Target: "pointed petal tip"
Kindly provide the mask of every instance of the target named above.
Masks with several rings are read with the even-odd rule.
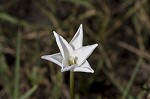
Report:
[[[89,72],[86,73],[94,73],[94,70],[91,68]]]
[[[81,22],[80,27],[83,27],[82,23]]]
[[[42,59],[44,59],[44,56],[41,56]]]
[[[94,71],[91,67],[89,72],[86,73],[94,73]]]
[[[93,45],[98,46],[97,42],[96,44]]]
[[[94,70],[92,70],[91,73],[94,73]]]
[[[95,48],[99,45],[96,43],[96,44],[91,45]]]
[[[54,30],[53,33],[56,33]]]
[[[97,48],[98,44],[97,43],[93,45],[95,45]]]
[[[84,25],[80,24],[79,29],[81,31],[83,31],[83,26]]]
[[[54,36],[58,35],[54,30],[53,32]]]
[[[47,60],[46,56],[41,56],[41,58]]]

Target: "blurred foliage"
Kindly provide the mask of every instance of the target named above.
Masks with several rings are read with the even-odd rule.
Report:
[[[150,71],[150,30],[150,0],[38,0],[1,0],[0,3],[0,99],[14,99],[14,90],[18,91],[17,99],[69,99],[69,72],[61,73],[59,66],[47,61],[41,59],[42,55],[55,53],[59,51],[53,36],[52,31],[54,30],[69,41],[75,33],[81,23],[83,24],[84,34],[84,45],[88,44],[99,43],[99,47],[93,53],[88,60],[95,72],[94,74],[82,73],[75,73],[75,87],[76,99],[149,99],[150,77],[149,79]],[[21,33],[20,41],[16,41],[18,37],[16,34]],[[22,51],[17,54],[19,47]],[[16,76],[18,81],[16,86]],[[18,42],[22,42],[19,46]],[[16,66],[18,70],[16,73]]]

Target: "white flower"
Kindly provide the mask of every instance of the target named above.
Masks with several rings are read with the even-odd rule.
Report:
[[[94,73],[94,71],[91,67],[87,60],[87,59],[91,54],[93,51],[98,45],[99,44],[95,44],[86,46],[82,46],[83,42],[83,33],[82,24],[81,24],[78,30],[71,41],[70,42],[69,44],[63,37],[59,35],[54,31],[53,32],[58,46],[60,51],[60,53],[58,53],[50,55],[45,55],[41,57],[41,58],[52,62],[60,66],[61,66],[61,71],[63,72],[71,70],[71,71],[78,72],[85,72]]]

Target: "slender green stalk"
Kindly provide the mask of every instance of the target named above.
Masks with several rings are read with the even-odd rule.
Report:
[[[70,71],[70,99],[74,99],[74,72],[72,71]]]
[[[17,39],[16,53],[16,58],[15,71],[15,76],[14,89],[13,99],[17,99],[19,94],[19,77],[20,73],[19,75],[20,65],[20,56],[21,42],[21,33],[18,32]]]
[[[132,85],[134,81],[139,70],[141,66],[142,60],[143,60],[142,57],[140,57],[138,62],[137,63],[132,75],[131,78],[128,83],[125,90],[124,89],[124,93],[121,99],[126,99],[128,95]]]
[[[18,99],[27,99],[35,92],[38,87],[39,86],[35,85],[23,95]]]

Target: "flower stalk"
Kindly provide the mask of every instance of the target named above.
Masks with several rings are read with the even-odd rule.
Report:
[[[70,71],[70,99],[74,99],[74,72],[72,71]]]

